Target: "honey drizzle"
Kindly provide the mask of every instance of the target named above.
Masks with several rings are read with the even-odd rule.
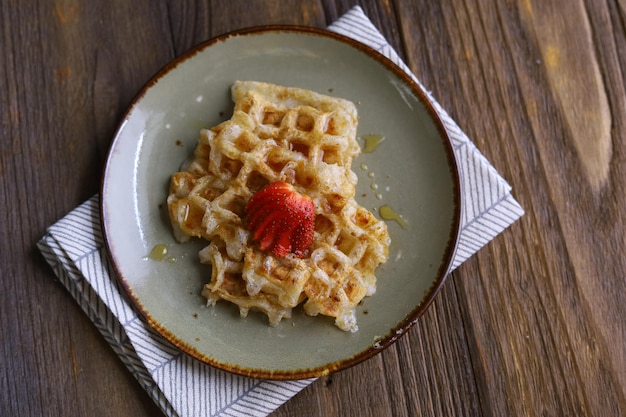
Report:
[[[396,221],[403,229],[407,229],[409,225],[406,219],[405,219],[398,213],[389,206],[388,205],[384,205],[379,208],[379,213],[382,219]]]

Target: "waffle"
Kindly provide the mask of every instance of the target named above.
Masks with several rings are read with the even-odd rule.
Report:
[[[244,318],[250,310],[265,312],[272,326],[291,316],[293,308],[301,304],[306,314],[334,317],[336,326],[345,331],[358,331],[354,308],[366,296],[372,295],[376,289],[375,268],[387,260],[389,241],[386,225],[354,200],[357,178],[351,167],[353,158],[361,152],[356,138],[357,110],[352,102],[300,89],[250,81],[237,81],[230,90],[235,104],[232,118],[212,128],[201,130],[193,159],[171,178],[169,195],[167,201],[170,218],[176,238],[183,243],[193,237],[205,239],[210,243],[199,253],[200,262],[213,265],[210,279],[201,293],[211,305],[223,299],[236,304]],[[246,227],[245,203],[263,186],[275,180],[292,184],[297,191],[312,198],[316,206],[315,237],[308,251],[301,259],[291,254],[278,258],[254,244]]]

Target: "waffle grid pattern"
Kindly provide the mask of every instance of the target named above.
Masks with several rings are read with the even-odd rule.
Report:
[[[357,111],[351,102],[300,89],[255,82],[236,82],[231,89],[235,105],[233,116],[215,127],[201,131],[193,159],[184,170],[172,176],[168,206],[176,237],[183,242],[193,237],[205,238],[209,243],[200,253],[201,262],[212,265],[212,276],[202,292],[211,305],[222,299],[237,304],[243,317],[252,309],[264,312],[272,325],[277,325],[281,319],[291,316],[292,309],[302,303],[306,314],[334,317],[336,326],[347,331],[358,331],[354,310],[357,304],[376,290],[375,268],[387,260],[389,241],[386,225],[354,200],[357,178],[351,167],[353,158],[361,151],[356,139]],[[276,180],[291,183],[297,191],[311,197],[315,203],[316,215],[315,238],[307,254],[301,259],[291,255],[279,258],[253,244],[246,226],[245,205],[255,192],[266,184]]]

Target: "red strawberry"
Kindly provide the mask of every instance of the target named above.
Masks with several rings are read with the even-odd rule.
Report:
[[[252,233],[252,239],[259,242],[261,250],[271,250],[278,257],[283,257],[290,253],[294,253],[297,257],[301,258],[312,243],[314,235],[315,209],[313,200],[308,196],[300,194],[290,184],[280,181],[276,181],[265,186],[255,193],[247,203],[246,208],[248,228]]]

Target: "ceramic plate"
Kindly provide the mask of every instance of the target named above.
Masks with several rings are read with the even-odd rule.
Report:
[[[405,74],[380,54],[349,39],[318,29],[287,27],[263,27],[224,35],[201,45],[167,65],[142,90],[128,110],[113,140],[104,172],[101,194],[101,217],[107,248],[119,280],[137,309],[152,327],[177,347],[201,361],[227,371],[260,378],[291,379],[319,376],[356,364],[393,343],[424,312],[442,284],[454,253],[459,227],[460,209],[459,178],[450,143],[440,122],[422,92]],[[200,128],[213,126],[231,116],[230,85],[236,80],[256,80],[309,89],[353,101],[359,110],[359,140],[368,133],[385,137],[374,151],[357,156],[352,168],[358,174],[357,201],[378,216],[380,207],[386,204],[407,221],[405,229],[397,221],[388,221],[391,242],[389,261],[377,269],[377,294],[366,298],[357,310],[358,333],[341,332],[329,317],[308,317],[299,308],[276,327],[270,327],[265,316],[256,312],[240,319],[237,307],[225,302],[209,308],[199,293],[210,277],[210,267],[199,263],[197,252],[207,243],[197,242],[182,244],[175,242],[167,215],[166,201],[170,176],[193,154]],[[166,258],[158,262],[148,256],[154,246],[163,245],[169,250]]]

